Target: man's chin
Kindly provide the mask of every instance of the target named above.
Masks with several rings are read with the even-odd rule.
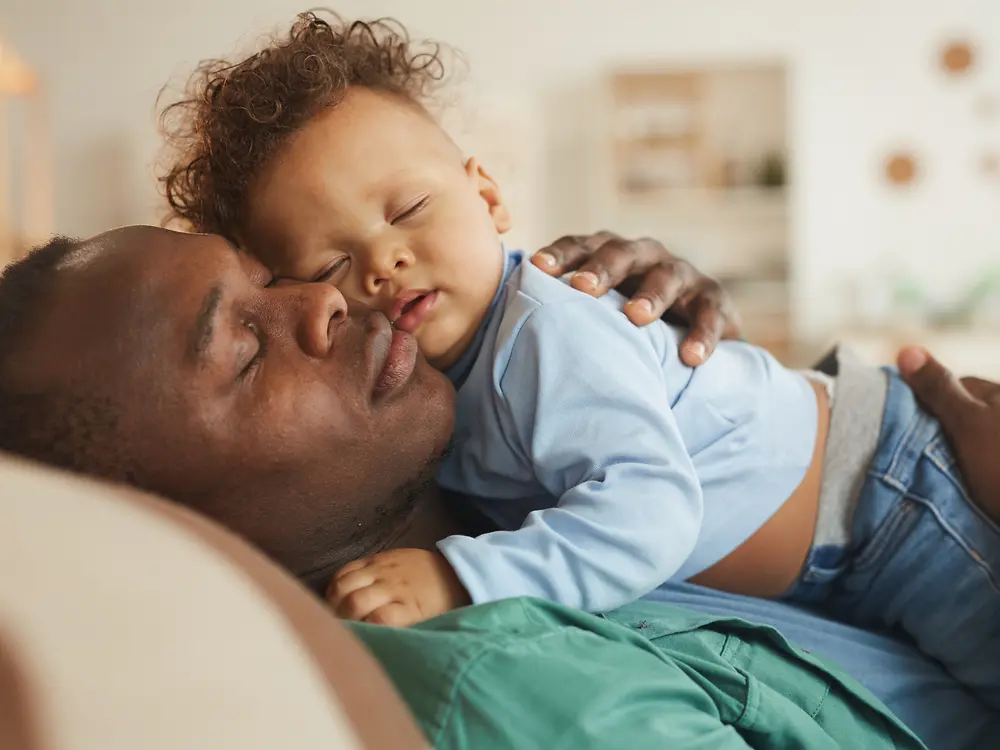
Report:
[[[418,361],[413,384],[414,390],[405,407],[405,414],[396,414],[402,423],[408,426],[405,451],[411,456],[430,453],[424,460],[424,466],[433,466],[434,472],[449,450],[454,433],[456,392],[453,384],[444,373],[433,367],[421,357]]]
[[[303,583],[319,593],[323,592],[331,576],[341,567],[351,561],[372,555],[394,546],[410,529],[424,504],[436,496],[437,490],[435,479],[437,468],[451,447],[450,440],[443,448],[424,461],[414,476],[373,507],[365,520],[357,522],[346,540],[338,545],[338,550],[331,550],[310,570],[298,576]]]

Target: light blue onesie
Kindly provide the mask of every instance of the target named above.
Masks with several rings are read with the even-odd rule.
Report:
[[[812,457],[817,425],[816,396],[804,376],[784,368],[765,351],[740,342],[723,342],[706,364],[694,370],[680,363],[678,330],[659,322],[638,329],[621,313],[623,298],[613,292],[596,300],[507,253],[503,281],[473,343],[448,374],[458,389],[455,449],[438,472],[440,486],[465,495],[503,530],[476,537],[451,536],[438,544],[476,603],[520,595],[537,596],[589,611],[609,610],[644,595],[666,580],[683,580],[713,565],[746,540],[777,511],[801,481]]]

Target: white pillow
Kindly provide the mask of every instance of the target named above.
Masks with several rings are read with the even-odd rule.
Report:
[[[287,748],[359,748],[356,736],[316,665],[285,618],[238,567],[174,523],[166,522],[156,501],[135,502],[137,494],[0,457],[0,705],[0,746],[52,750],[243,750]]]

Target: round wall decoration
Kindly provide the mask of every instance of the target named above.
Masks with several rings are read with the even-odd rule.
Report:
[[[904,186],[912,184],[916,181],[919,172],[917,158],[912,153],[899,152],[890,155],[885,162],[885,175],[890,183],[897,186]]]
[[[941,52],[940,62],[943,69],[950,75],[963,75],[969,72],[975,64],[975,54],[972,45],[966,41],[955,41],[945,45]]]

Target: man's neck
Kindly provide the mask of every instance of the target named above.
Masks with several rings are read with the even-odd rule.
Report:
[[[414,548],[434,550],[437,542],[453,534],[462,533],[463,529],[448,509],[436,484],[426,489],[426,494],[415,506],[402,532],[391,541],[388,548]]]
[[[331,577],[339,567],[350,560],[375,554],[388,549],[411,548],[434,550],[437,542],[453,534],[463,533],[463,529],[448,509],[436,484],[431,483],[420,495],[406,520],[393,535],[377,544],[356,551],[346,556],[338,555],[336,565],[316,563],[311,572],[297,572],[296,575],[302,583],[322,597]]]

